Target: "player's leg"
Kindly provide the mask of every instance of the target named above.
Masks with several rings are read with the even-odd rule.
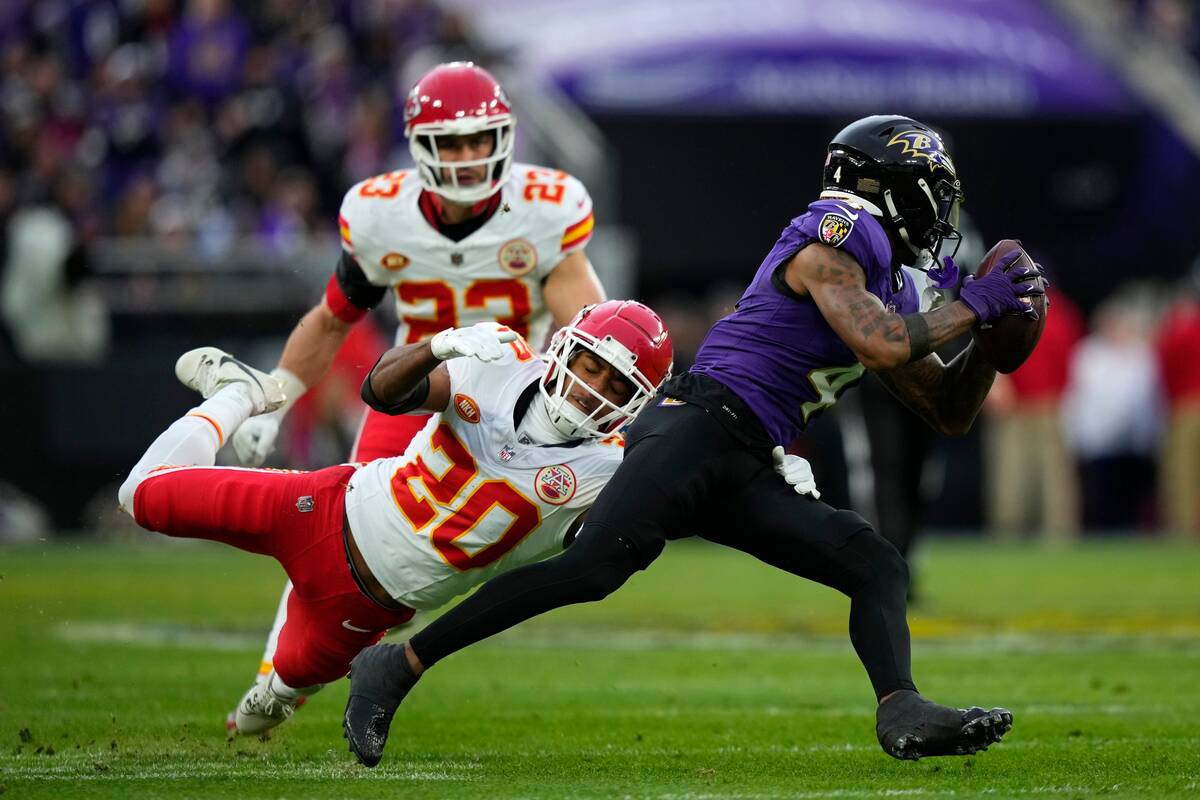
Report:
[[[911,673],[910,640],[906,617],[908,574],[906,562],[899,552],[855,512],[835,509],[812,498],[799,495],[780,480],[775,480],[765,464],[760,472],[747,478],[742,492],[728,505],[723,527],[705,537],[748,553],[776,567],[839,590],[851,598],[849,630],[852,643],[867,672],[880,704],[877,711],[877,734],[885,751],[898,758],[915,759],[923,756],[973,753],[996,741],[1011,727],[1012,715],[1004,709],[957,709],[935,704],[918,694]]]
[[[226,714],[225,724],[228,732],[250,732],[239,729],[238,722],[239,713],[248,701],[257,704],[265,704],[267,699],[254,699],[255,693],[268,684],[273,674],[273,664],[280,634],[287,619],[288,605],[293,589],[293,583],[289,580],[285,582],[271,628],[268,634],[254,679],[249,688],[235,707]],[[304,704],[307,696],[299,696],[292,710]]]
[[[350,462],[363,462],[402,454],[411,440],[428,422],[430,415],[386,415],[368,408],[364,412],[349,458]],[[288,581],[281,595],[272,627],[268,634],[253,683],[244,695],[238,707],[226,714],[226,727],[230,730],[238,730],[237,720],[240,708],[259,686],[265,684],[272,673],[274,658],[281,630],[287,618],[288,601],[292,590],[292,583]],[[304,700],[302,696],[298,705],[303,705]]]
[[[272,654],[274,664],[263,681],[257,682],[246,692],[234,713],[235,729],[240,733],[261,735],[288,719],[299,705],[327,684],[344,677],[349,670],[351,659],[362,649],[378,642],[389,628],[405,624],[412,618],[412,609],[385,609],[366,595],[355,582],[347,565],[344,541],[340,531],[331,530],[310,542],[301,557],[289,559],[286,564],[294,586],[288,597],[276,648]]]
[[[143,480],[154,471],[166,467],[214,465],[217,452],[225,441],[226,433],[233,431],[249,417],[277,408],[285,399],[275,378],[250,367],[216,348],[200,348],[184,354],[176,363],[176,373],[181,382],[201,393],[205,401],[189,411],[157,437],[133,468],[118,492],[120,508],[132,516],[134,493]]]
[[[574,543],[562,554],[543,562],[524,566],[493,578],[477,592],[414,636],[407,645],[381,645],[366,650],[353,661],[350,693],[344,724],[352,749],[362,763],[373,767],[381,758],[391,717],[422,671],[452,653],[539,614],[565,605],[600,600],[620,587],[633,573],[648,566],[661,552],[667,539],[691,533],[677,528],[712,492],[713,485],[723,472],[727,454],[738,445],[702,408],[681,405],[668,408],[651,406],[632,425],[623,463],[599,497]]]

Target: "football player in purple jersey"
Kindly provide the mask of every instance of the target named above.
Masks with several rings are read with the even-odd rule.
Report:
[[[786,226],[732,313],[712,327],[690,371],[667,382],[656,400],[630,425],[624,461],[595,504],[573,547],[555,558],[500,575],[403,645],[376,645],[354,659],[344,725],[353,752],[368,767],[379,763],[394,712],[421,673],[455,651],[558,606],[603,599],[660,555],[667,540],[696,535],[740,550],[776,567],[839,590],[851,598],[849,635],[878,699],[876,733],[885,752],[899,759],[972,754],[999,740],[1013,722],[1006,709],[961,709],[938,705],[919,694],[911,674],[906,598],[909,577],[905,560],[859,515],[801,494],[775,474],[788,468],[782,448],[869,369],[878,374],[888,388],[939,432],[960,435],[969,429],[996,374],[972,345],[946,365],[931,351],[949,339],[1007,313],[1034,314],[1027,297],[1042,292],[1039,270],[1014,266],[1016,252],[980,279],[967,278],[957,300],[921,312],[922,287],[930,272],[942,284],[955,269],[952,260],[938,262],[943,247],[957,243],[956,217],[963,195],[954,164],[935,130],[905,116],[873,116],[855,121],[835,136],[827,150],[821,196]]]

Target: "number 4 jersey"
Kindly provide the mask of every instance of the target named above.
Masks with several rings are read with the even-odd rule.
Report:
[[[527,404],[547,366],[519,339],[502,359],[486,364],[468,356],[446,362],[451,381],[450,408],[432,418],[400,457],[376,460],[360,468],[350,481],[346,497],[347,514],[355,539],[372,573],[394,598],[416,609],[435,609],[501,571],[559,553],[572,522],[592,504],[621,461],[624,446],[619,437],[584,441],[573,446],[539,446],[517,439],[513,409]]]
[[[566,173],[526,164],[514,164],[509,178],[502,187],[498,208],[480,228],[458,242],[446,237],[427,222],[419,206],[422,187],[416,174],[405,169],[383,174],[358,183],[345,194],[339,218],[343,249],[353,256],[371,284],[394,290],[399,322],[396,343],[417,342],[445,329],[494,320],[507,325],[540,347],[549,332],[550,318],[542,294],[542,282],[566,255],[585,246],[593,231],[592,201],[582,183]]]
[[[782,270],[797,252],[815,242],[847,251],[864,270],[867,290],[878,297],[889,310],[903,314],[918,311],[928,279],[921,271],[905,268],[894,274],[891,269],[891,246],[880,223],[858,205],[841,199],[816,201],[786,227],[731,314],[718,321],[706,337],[690,372],[710,375],[738,395],[753,410],[772,440],[783,445],[795,439],[813,415],[835,403],[842,391],[860,381],[864,369],[853,352],[830,327],[813,299],[795,294],[783,279]]]

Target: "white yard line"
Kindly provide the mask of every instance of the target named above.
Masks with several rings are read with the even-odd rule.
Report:
[[[778,633],[589,629],[567,630],[522,630],[517,628],[483,645],[515,649],[561,649],[639,651],[670,649],[702,651],[765,651],[850,652],[849,640],[838,636],[818,636]],[[1043,633],[972,634],[953,638],[917,638],[919,648],[945,650],[969,655],[975,653],[1075,653],[1122,649],[1169,651],[1173,656],[1200,657],[1200,636],[1149,635]],[[73,643],[92,643],[230,651],[260,648],[265,632],[241,630],[226,631],[163,623],[143,623],[124,621],[75,621],[62,624],[55,632],[59,639]],[[401,635],[411,635],[411,629]]]

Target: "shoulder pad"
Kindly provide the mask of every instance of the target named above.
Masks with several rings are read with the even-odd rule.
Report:
[[[891,249],[886,234],[878,221],[864,209],[848,201],[839,199],[823,199],[810,204],[807,213],[797,219],[795,224],[802,233],[820,243],[847,251],[868,272],[877,267],[890,269]]]
[[[517,199],[531,205],[543,218],[560,223],[564,229],[584,219],[592,210],[592,199],[583,183],[565,171],[528,164],[514,164],[511,178]]]
[[[343,248],[352,254],[367,242],[376,239],[376,229],[387,230],[389,225],[394,225],[391,212],[405,182],[418,180],[409,170],[397,170],[380,174],[354,184],[344,195],[339,212],[338,224]]]

